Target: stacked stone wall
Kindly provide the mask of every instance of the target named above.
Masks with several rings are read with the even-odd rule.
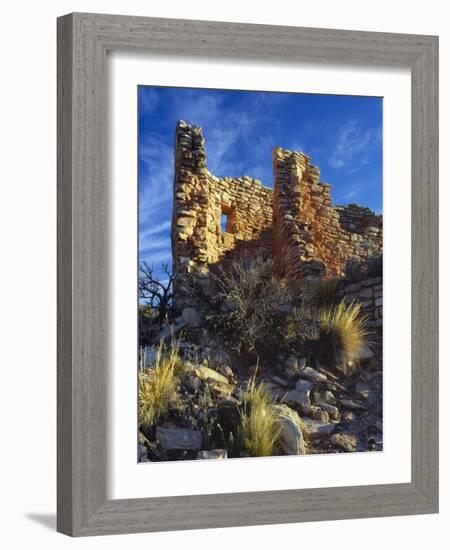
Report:
[[[368,339],[371,343],[371,347],[374,351],[378,359],[382,360],[382,337],[383,315],[383,287],[382,276],[365,278],[360,281],[343,285],[340,293],[346,303],[357,302],[361,305],[361,312],[367,319],[367,325],[370,332]]]
[[[238,178],[219,178],[209,172],[206,167],[206,157],[203,137],[199,128],[188,125],[181,121],[177,126],[175,138],[175,163],[174,196],[172,222],[172,244],[174,271],[179,272],[184,270],[207,273],[210,265],[220,262],[230,262],[237,254],[262,252],[267,255],[272,256],[272,190],[262,185],[260,181],[245,176]],[[227,227],[223,230],[221,222],[223,215],[227,216]]]
[[[273,258],[275,274],[290,281],[327,276],[342,276],[348,261],[354,259],[359,261],[382,252],[382,218],[369,209],[354,205],[333,207],[330,193],[331,186],[320,181],[320,172],[303,153],[276,148],[273,153],[274,190],[264,186],[260,181],[246,176],[238,178],[219,178],[208,171],[206,164],[205,142],[200,128],[179,121],[175,136],[175,166],[172,232],[173,269],[175,274],[188,271],[206,275],[212,264],[226,264],[240,254],[263,254]],[[227,228],[222,228],[221,217],[227,216]]]
[[[227,263],[233,260],[237,256],[259,252],[272,256],[272,190],[263,186],[259,181],[248,177],[236,178],[218,178],[209,173],[209,184],[208,203],[210,215],[209,238],[208,242],[209,262],[214,263],[220,262]],[[221,226],[222,215],[227,216],[227,226],[224,231]]]
[[[348,259],[363,260],[373,255],[381,254],[382,248],[381,216],[375,215],[371,210],[357,207],[355,216],[358,220],[358,225],[350,223],[352,209],[348,207],[333,207],[330,194],[330,185],[320,182],[320,170],[311,164],[309,157],[299,152],[276,148],[273,155],[274,179],[274,254],[277,274],[290,280],[321,276],[343,276]],[[341,216],[347,216],[341,225]]]
[[[371,209],[355,204],[348,204],[350,205],[336,206],[335,208],[339,215],[340,226],[345,230],[352,233],[357,233],[369,239],[376,249],[381,250],[383,233],[382,228],[382,217],[374,213]]]

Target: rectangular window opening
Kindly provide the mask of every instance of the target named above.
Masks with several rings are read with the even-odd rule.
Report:
[[[228,230],[229,219],[229,215],[223,212],[221,214],[221,228],[222,232],[227,232]]]
[[[220,218],[221,230],[222,232],[233,233],[234,229],[234,225],[235,213],[234,208],[226,205],[221,205],[221,220]]]

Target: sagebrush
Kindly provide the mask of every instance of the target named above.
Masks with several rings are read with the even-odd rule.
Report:
[[[207,326],[212,337],[217,339],[231,350],[241,355],[270,356],[276,353],[283,341],[288,315],[291,310],[291,297],[287,287],[273,276],[273,261],[259,257],[249,260],[242,259],[234,261],[228,270],[220,270],[214,274],[214,293],[211,297],[212,304],[206,317],[207,321]]]

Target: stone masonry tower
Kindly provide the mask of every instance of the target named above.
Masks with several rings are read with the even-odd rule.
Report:
[[[175,134],[175,167],[173,198],[172,233],[173,270],[176,275],[191,271],[204,278],[208,274],[210,264],[226,264],[239,255],[263,254],[273,258],[275,274],[289,282],[325,276],[341,276],[349,258],[360,260],[382,253],[382,216],[357,205],[333,206],[330,194],[331,186],[320,181],[320,172],[303,153],[277,148],[273,150],[274,190],[266,187],[259,181],[246,176],[238,178],[219,178],[210,173],[206,166],[205,142],[200,128],[178,121]]]

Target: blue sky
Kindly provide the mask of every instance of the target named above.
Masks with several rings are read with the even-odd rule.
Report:
[[[173,179],[173,146],[176,123],[180,119],[202,128],[205,139],[208,169],[217,176],[250,176],[261,180],[264,185],[273,188],[272,151],[275,146],[301,151],[312,157],[312,163],[320,168],[322,181],[332,185],[331,192],[334,204],[345,204],[353,202],[370,207],[380,214],[382,207],[382,98],[371,97],[216,90],[138,86],[139,133],[138,138],[139,215],[139,258],[158,268],[162,262],[171,263],[170,229]]]

